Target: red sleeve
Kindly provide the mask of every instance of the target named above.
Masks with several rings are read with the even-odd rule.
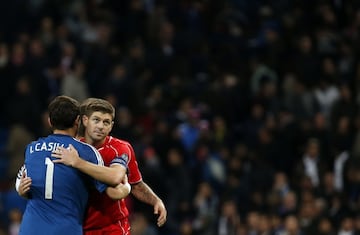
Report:
[[[128,172],[128,181],[130,184],[134,184],[139,182],[142,180],[142,176],[138,167],[138,164],[136,158],[135,152],[133,148],[129,142],[115,138],[111,137],[108,144],[109,148],[110,146],[109,152],[113,152],[110,154],[106,154],[102,153],[103,159],[105,155],[110,157],[105,157],[104,161],[109,163],[109,166],[115,158],[122,158],[127,162]]]
[[[128,182],[131,184],[137,183],[141,181],[142,180],[142,176],[140,171],[138,167],[138,162],[137,164],[136,156],[134,150],[130,144],[128,144],[128,146],[130,150],[130,154],[128,164],[128,173],[129,171],[128,178]]]

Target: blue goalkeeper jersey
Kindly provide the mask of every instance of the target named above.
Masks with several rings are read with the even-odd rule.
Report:
[[[71,143],[82,158],[98,165],[103,165],[103,161],[100,155],[95,148],[87,144],[81,142],[67,135],[53,134],[45,138],[41,138],[28,145],[26,149],[24,166],[28,177],[32,177],[32,185],[29,193],[29,197],[20,228],[20,235],[62,235],[66,234],[77,235],[83,234],[82,229],[83,219],[88,199],[88,191],[89,187],[95,187],[98,191],[102,192],[106,189],[106,185],[75,169],[59,163],[51,162],[55,158],[51,156],[52,151],[58,146],[68,147]]]

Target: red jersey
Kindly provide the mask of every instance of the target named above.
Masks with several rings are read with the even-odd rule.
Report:
[[[88,208],[85,220],[83,226],[84,230],[99,229],[108,226],[128,217],[129,213],[125,203],[125,199],[117,200],[112,199],[105,193],[100,193],[94,190],[89,194]],[[141,181],[142,177],[137,164],[135,153],[131,145],[126,141],[121,140],[111,136],[107,136],[103,145],[98,148],[99,151],[104,161],[104,165],[108,166],[115,157],[120,157],[127,158],[128,170],[128,182],[131,184],[137,183]]]

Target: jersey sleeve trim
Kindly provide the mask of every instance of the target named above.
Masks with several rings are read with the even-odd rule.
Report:
[[[26,175],[26,169],[25,165],[22,165],[22,166],[18,172],[17,175],[15,184],[15,188],[18,193],[18,191],[19,187],[21,178],[23,177],[21,176],[25,173]]]
[[[93,146],[85,142],[83,142],[75,138],[73,139],[80,143],[89,147],[90,147],[90,148],[94,153],[96,156],[97,162],[98,162],[97,166],[98,165],[104,166],[104,162],[102,157],[98,150]]]

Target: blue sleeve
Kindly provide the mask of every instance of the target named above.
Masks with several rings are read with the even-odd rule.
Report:
[[[79,155],[81,156],[86,160],[91,162],[97,165],[104,166],[104,163],[101,155],[100,154],[94,147],[90,145],[86,145],[87,147],[85,151],[87,152],[83,155],[85,156]]]
[[[101,193],[105,191],[108,186],[108,185],[105,184],[97,180],[94,180],[95,188]]]
[[[85,151],[86,151],[86,153],[79,156],[84,156],[83,158],[88,161],[100,166],[104,166],[104,163],[102,158],[100,154],[93,146],[89,145],[86,144],[87,147]],[[100,192],[103,193],[108,186],[108,185],[101,182],[95,179],[93,179],[94,184],[96,189]]]

